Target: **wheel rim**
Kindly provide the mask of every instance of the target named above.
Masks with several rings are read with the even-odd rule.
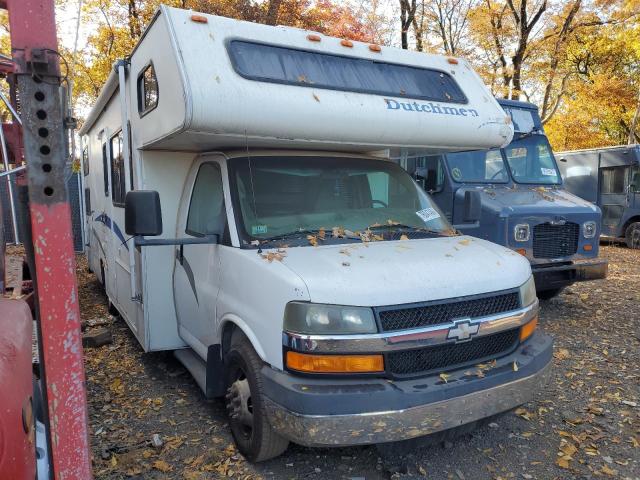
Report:
[[[631,243],[630,247],[636,249],[640,248],[640,228],[636,228],[632,229],[630,238],[631,242],[629,243]]]
[[[232,430],[246,440],[250,440],[253,432],[253,406],[250,385],[244,371],[238,367],[232,377],[232,381],[227,390],[226,396],[226,405],[230,420]]]

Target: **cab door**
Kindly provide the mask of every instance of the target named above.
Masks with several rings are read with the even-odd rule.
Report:
[[[602,212],[602,233],[607,236],[619,236],[624,234],[621,230],[620,223],[626,210],[629,206],[629,178],[630,170],[628,166],[615,166],[600,169],[601,180],[600,201]]]
[[[176,246],[173,279],[174,298],[180,337],[205,359],[208,347],[215,342],[216,301],[220,287],[221,274],[220,249],[222,245],[197,244]],[[226,213],[224,200],[221,164],[208,159],[197,161],[189,176],[179,212],[177,226],[177,238],[202,237],[208,235],[218,234],[221,240],[226,224]]]

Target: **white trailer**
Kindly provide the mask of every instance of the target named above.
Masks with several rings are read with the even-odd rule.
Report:
[[[430,199],[401,168],[384,158],[389,150],[436,152],[494,148],[509,143],[514,132],[509,119],[466,61],[332,38],[297,28],[264,26],[162,6],[129,58],[117,63],[80,133],[86,146],[88,263],[103,284],[112,307],[123,316],[145,351],[174,350],[208,397],[226,395],[232,432],[241,452],[254,462],[281,454],[289,440],[306,445],[342,445],[386,442],[430,434],[505,411],[528,400],[544,378],[551,356],[551,339],[536,330],[538,304],[528,261],[509,249],[456,234]],[[468,366],[495,359],[483,376],[465,377]],[[472,213],[475,199],[470,195],[467,206]]]

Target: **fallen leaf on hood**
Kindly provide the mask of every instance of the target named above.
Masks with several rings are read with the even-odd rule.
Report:
[[[326,233],[324,228],[320,228],[318,232],[318,238],[322,240],[326,239],[325,238],[325,235]]]
[[[285,250],[280,249],[274,252],[269,252],[265,254],[260,254],[261,258],[265,259],[266,260],[270,263],[274,261],[274,260],[282,262],[283,260],[287,255]]]
[[[409,237],[405,234],[403,234],[401,235],[399,240],[409,240]]]
[[[512,366],[513,371],[516,372],[520,369],[519,368],[517,362],[518,361],[513,361]]]
[[[339,252],[339,253],[347,256],[351,256],[351,252],[350,254],[349,250],[345,249],[341,249]]]
[[[307,239],[311,245],[315,247],[318,245],[318,241],[316,236],[312,235],[308,235],[307,238]]]
[[[467,246],[471,243],[471,240],[469,239],[463,239],[458,242],[460,245]]]
[[[439,376],[441,380],[445,383],[448,383],[448,379],[450,375],[443,373],[442,372]]]
[[[345,236],[345,232],[344,228],[334,226],[332,229],[332,234],[333,238],[341,238]]]
[[[396,221],[391,219],[388,219],[387,222],[387,224],[391,226],[395,225],[399,225],[399,222]]]

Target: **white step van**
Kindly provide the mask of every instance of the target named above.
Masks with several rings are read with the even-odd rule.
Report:
[[[530,400],[547,375],[553,340],[536,329],[539,307],[528,261],[513,251],[479,239],[458,235],[430,198],[404,170],[386,158],[391,150],[432,153],[493,148],[510,143],[513,131],[510,120],[466,61],[327,37],[297,28],[265,26],[162,6],[129,58],[117,63],[82,129],[89,264],[105,287],[111,306],[122,315],[145,351],[172,350],[192,374],[207,397],[225,396],[232,432],[239,450],[252,462],[282,454],[289,441],[309,446],[334,446],[388,442],[427,435],[498,414]],[[471,221],[476,199],[469,196],[467,204]]]

